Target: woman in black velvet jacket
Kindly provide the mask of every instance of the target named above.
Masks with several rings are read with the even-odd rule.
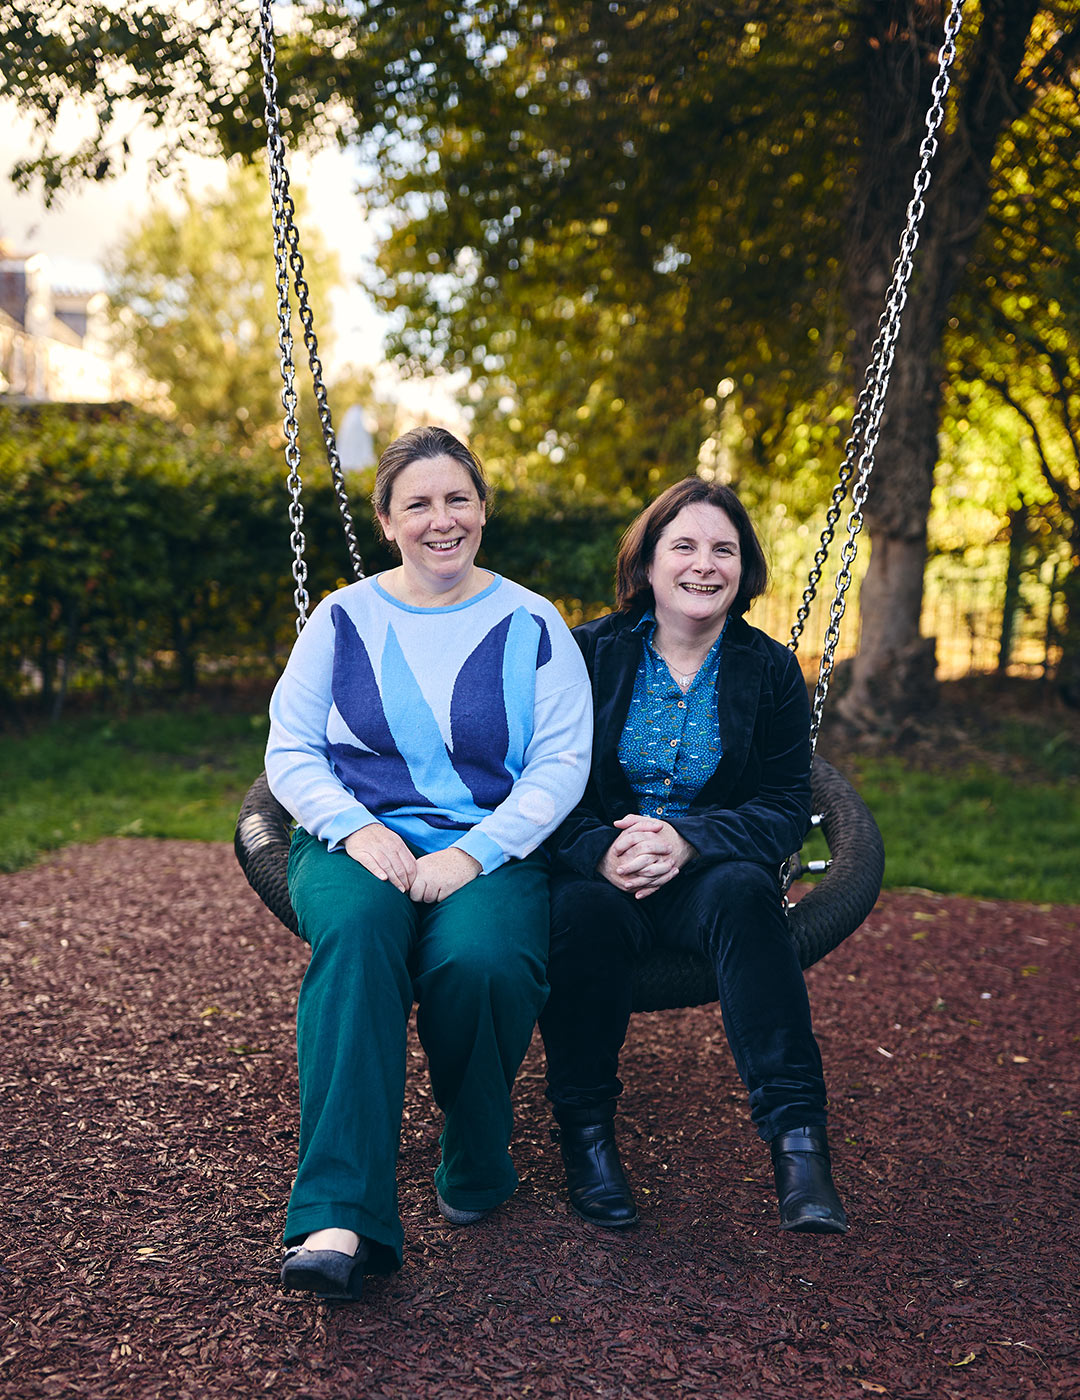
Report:
[[[634,958],[657,944],[703,951],[714,961],[727,1040],[749,1094],[752,1122],[772,1153],[783,1229],[843,1233],[847,1220],[832,1183],[825,1125],[825,1087],[802,974],[787,928],[777,877],[781,862],[800,847],[810,819],[810,718],[806,687],[793,653],[746,623],[743,614],[768,581],[764,556],[746,511],[732,490],[692,477],[668,489],[627,529],[616,566],[618,611],[574,630],[591,676],[595,719],[592,770],[585,796],[552,838],[550,997],[540,1020],[548,1061],[548,1096],[553,1102],[573,1210],[593,1224],[617,1228],[635,1223],[638,1213],[618,1157],[614,1131],[619,1055],[631,1013]]]

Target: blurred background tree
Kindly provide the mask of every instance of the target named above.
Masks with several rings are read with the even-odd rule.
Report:
[[[987,216],[962,294],[955,306],[947,348],[953,399],[963,410],[967,429],[983,439],[985,456],[1008,463],[1001,502],[1008,514],[1013,554],[1019,563],[1026,552],[1057,563],[1062,574],[1059,686],[1071,704],[1080,705],[1080,297],[1080,155],[1074,99],[1056,91],[1034,112],[1015,122],[1002,147],[1007,156],[1007,176],[996,180]],[[1006,596],[1006,622],[1010,621],[1015,598]]]
[[[394,211],[394,228],[382,251],[380,299],[401,318],[389,350],[405,370],[466,369],[475,440],[504,478],[536,492],[590,494],[632,502],[699,464],[764,497],[785,478],[794,510],[805,510],[834,466],[858,376],[868,359],[911,186],[943,30],[944,0],[842,0],[720,7],[702,0],[656,3],[374,1],[291,6],[280,42],[279,82],[289,141],[359,143],[373,162],[367,201]],[[1077,150],[1078,0],[970,0],[951,106],[941,139],[868,510],[872,552],[860,599],[861,642],[843,712],[854,724],[892,724],[933,699],[933,639],[920,636],[928,529],[943,428],[966,421],[947,382],[959,325],[977,325],[983,360],[966,383],[995,392],[1026,448],[1008,450],[1008,418],[986,413],[986,446],[1037,469],[1046,504],[1065,531],[1073,478],[1060,370],[1077,347],[1073,325],[1052,312],[1054,279],[1075,255],[1075,228],[1056,204]],[[103,178],[124,158],[124,115],[157,124],[166,138],[250,153],[262,143],[259,85],[244,16],[215,0],[178,19],[170,6],[147,5],[126,19],[100,3],[33,0],[9,7],[0,23],[8,91],[41,118],[41,149],[20,171],[56,190],[70,174]],[[49,142],[60,98],[80,94],[97,116],[98,132],[66,167]],[[1016,317],[991,294],[1026,276],[1024,323],[1058,327],[1047,344],[1058,358],[1015,353]],[[1001,230],[1010,198],[1021,198],[1025,236],[1040,242],[1035,264]]]
[[[215,428],[237,444],[279,434],[282,415],[274,257],[269,237],[266,173],[258,164],[233,165],[223,190],[200,197],[188,194],[179,210],[160,204],[152,208],[141,224],[115,246],[107,266],[115,341],[164,400],[159,405],[185,429]],[[305,233],[305,271],[322,354],[332,355],[330,292],[340,281],[340,265],[314,226]],[[303,189],[292,191],[299,221],[312,223]],[[294,337],[301,360],[304,353],[298,320],[294,317]]]

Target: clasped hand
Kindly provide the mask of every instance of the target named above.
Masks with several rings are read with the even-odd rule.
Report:
[[[635,895],[638,899],[647,897],[675,877],[683,867],[698,853],[668,822],[638,814],[631,814],[618,820],[613,824],[621,833],[608,849],[598,866],[598,872],[618,889]]]
[[[362,865],[378,879],[388,881],[416,902],[432,903],[441,901],[476,877],[481,871],[480,863],[459,848],[452,847],[416,858],[403,839],[388,828],[377,822],[363,827],[346,838],[344,845],[348,855]]]

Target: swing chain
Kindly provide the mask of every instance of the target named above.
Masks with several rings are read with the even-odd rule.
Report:
[[[930,182],[930,165],[939,147],[936,134],[942,122],[965,0],[951,0],[926,122],[926,134],[920,146],[920,164],[916,174],[891,283],[852,422],[837,485],[833,491],[825,525],[789,643],[790,650],[796,651],[853,474],[856,478],[835,587],[813,700],[810,733],[811,757],[815,752],[833,669],[857,547],[881,423],[882,415],[918,240],[918,227],[925,210],[924,197]],[[778,878],[786,909],[790,885],[797,878],[801,864],[797,852],[782,864]]]
[[[289,197],[286,208],[286,235],[289,245],[289,260],[293,272],[299,314],[304,330],[304,342],[308,351],[309,363],[327,458],[331,471],[335,494],[342,519],[348,551],[355,575],[359,579],[365,575],[357,541],[327,395],[309,298],[309,289],[304,274],[304,264],[299,249],[299,233],[295,221],[293,200]]]
[[[290,494],[289,517],[292,527],[290,542],[294,556],[292,566],[298,635],[306,622],[309,601],[303,527],[304,513],[301,499],[300,454],[298,440],[297,401],[285,230],[285,201],[289,198],[278,108],[270,0],[260,0],[259,23],[259,41],[265,106],[273,223],[279,347],[282,382],[281,400],[284,408],[285,458],[288,469],[287,486]]]
[[[855,477],[846,537],[840,553],[841,566],[838,570],[812,707],[811,752],[815,750],[834,665],[857,546],[884,407],[919,237],[919,225],[925,211],[924,199],[931,179],[930,166],[938,149],[937,133],[943,120],[965,0],[950,0],[926,124],[926,133],[919,148],[920,159],[886,302],[853,419],[837,484],[834,488],[824,530],[788,645],[795,652],[815,594],[851,480]]]
[[[290,541],[294,556],[293,567],[298,634],[306,622],[309,603],[301,495],[299,432],[289,277],[291,271],[324,442],[351,562],[357,579],[364,575],[325,386],[295,215],[295,205],[291,195],[277,98],[276,59],[271,0],[259,0],[258,35],[266,116],[267,145],[274,234],[275,275],[286,446],[287,484],[290,495],[289,517],[293,527]]]

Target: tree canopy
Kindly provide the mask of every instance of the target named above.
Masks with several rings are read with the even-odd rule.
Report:
[[[1067,696],[1080,703],[1080,307],[1075,290],[1080,284],[1080,152],[1072,103],[1060,93],[1012,126],[998,158],[1009,170],[994,186],[987,217],[947,343],[949,373],[964,422],[987,444],[1000,467],[1005,508],[1024,507],[1030,539],[1042,538],[1044,554],[1064,545],[1069,563],[1065,592],[1067,605],[1060,681]]]
[[[105,180],[123,170],[131,154],[131,139],[137,125],[151,125],[163,137],[155,159],[160,172],[169,170],[174,154],[181,148],[216,155],[222,148],[220,133],[248,82],[251,59],[250,16],[219,0],[204,5],[161,3],[118,4],[103,0],[13,0],[0,10],[0,66],[4,93],[35,118],[34,149],[10,173],[22,188],[39,181],[48,202],[76,179]],[[73,152],[57,142],[57,128],[64,102],[74,97],[89,120],[87,134]]]
[[[278,16],[280,97],[289,140],[365,141],[378,173],[366,197],[398,210],[395,230],[383,251],[381,298],[405,317],[391,347],[412,368],[468,368],[479,430],[497,459],[534,474],[551,463],[599,485],[627,484],[637,491],[687,470],[714,422],[716,384],[730,378],[759,452],[825,387],[844,400],[863,364],[851,351],[853,278],[878,310],[909,190],[912,131],[917,139],[930,76],[924,60],[941,0],[912,7],[874,0],[726,7],[700,0],[659,3],[437,3],[433,0],[295,5]],[[261,99],[250,17],[217,0],[192,8],[145,3],[134,16],[117,4],[31,0],[9,7],[0,26],[8,91],[40,117],[40,150],[18,172],[55,190],[75,174],[103,178],[124,159],[125,122],[154,122],[170,141],[251,152],[262,143]],[[1023,78],[1032,87],[1059,76],[1076,43],[1076,3],[1018,5],[1014,27],[1031,40]],[[76,94],[96,113],[98,133],[66,160],[49,144],[52,123],[63,95]],[[897,61],[909,80],[906,106],[865,121],[869,86],[891,79],[880,34],[899,25]],[[1000,7],[991,0],[968,22],[971,33],[994,28]],[[871,258],[852,231],[869,224],[868,240],[890,240]],[[987,59],[971,37],[964,40],[969,70]]]
[[[234,166],[223,190],[203,197],[186,196],[179,211],[159,203],[114,249],[109,259],[110,297],[116,335],[142,373],[165,393],[170,414],[189,429],[206,426],[220,427],[238,442],[275,433],[282,417],[274,260],[270,242],[265,172],[257,166]],[[330,291],[340,280],[339,264],[314,228],[307,233],[305,273],[324,351],[330,339]],[[301,221],[307,212],[302,190],[293,193]]]
[[[782,7],[755,0],[731,8],[702,0],[588,2],[344,0],[283,10],[278,75],[289,140],[361,141],[376,163],[367,199],[395,210],[394,230],[382,251],[380,298],[402,318],[391,348],[406,366],[468,368],[478,444],[507,475],[638,495],[693,468],[703,450],[731,471],[790,472],[829,456],[841,431],[834,407],[848,403],[870,350],[906,205],[943,32],[944,0],[795,0]],[[1080,27],[1078,0],[969,0],[952,102],[944,126],[869,509],[874,552],[863,594],[862,668],[855,691],[864,714],[885,703],[889,684],[929,673],[918,627],[926,532],[954,297],[975,308],[988,337],[1017,339],[1006,305],[983,315],[982,292],[1005,287],[1024,264],[995,211],[1060,193],[1079,125],[1074,78]],[[210,0],[185,21],[150,3],[122,22],[104,4],[31,1],[10,8],[2,24],[9,92],[41,115],[42,153],[22,171],[58,188],[65,171],[47,141],[61,94],[80,93],[99,115],[101,160],[121,160],[123,112],[245,152],[260,142],[258,74],[233,7]],[[1065,212],[1041,222],[1047,278],[1026,292],[1048,313],[1072,237]],[[993,364],[1015,395],[1018,356],[994,351]],[[1039,145],[1038,182],[1022,189],[1032,141]],[[86,148],[71,164],[76,173],[103,174]]]

